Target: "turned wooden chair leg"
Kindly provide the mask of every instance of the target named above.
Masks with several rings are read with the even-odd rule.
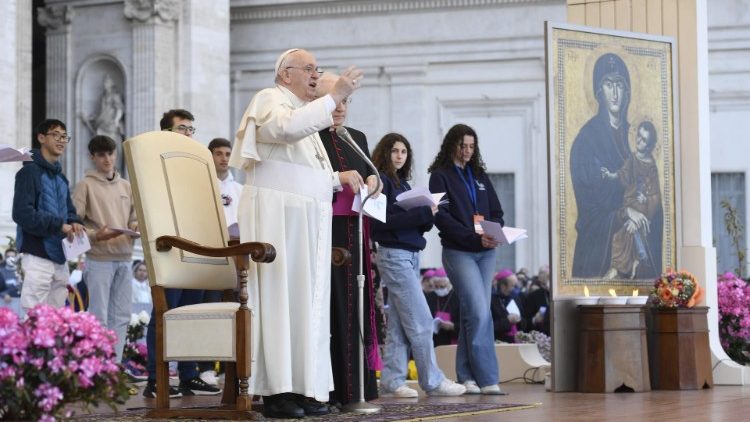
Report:
[[[223,390],[222,401],[221,399],[222,404],[229,406],[234,406],[237,399],[237,394],[238,388],[237,384],[236,367],[236,362],[225,362],[225,380]]]

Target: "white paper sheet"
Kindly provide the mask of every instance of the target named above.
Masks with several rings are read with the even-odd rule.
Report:
[[[376,219],[384,223],[386,222],[386,196],[381,194],[376,198],[371,198],[366,201],[364,208],[364,214],[368,216]],[[362,199],[368,196],[368,187],[365,186],[360,189],[360,192],[355,195],[352,206],[352,211],[359,212],[362,203]]]
[[[406,210],[422,206],[430,206],[437,205],[445,194],[444,192],[438,193],[432,193],[425,187],[415,187],[396,196],[396,205]]]
[[[520,310],[515,300],[511,299],[509,303],[506,305],[506,309],[509,315],[510,314],[517,314],[515,315],[521,316]]]
[[[125,234],[133,238],[138,238],[142,237],[140,233],[126,228],[109,228],[114,231]]]
[[[83,233],[83,234],[75,236],[72,241],[69,241],[67,237],[62,240],[62,244],[65,256],[68,261],[73,261],[77,260],[80,255],[86,252],[91,249],[90,242],[87,234]]]
[[[505,244],[509,245],[519,240],[528,238],[526,229],[511,227],[507,226],[503,227],[498,223],[484,220],[480,222],[482,228],[485,233],[500,242],[501,245]]]
[[[0,162],[27,161],[32,161],[32,156],[28,148],[24,147],[20,148],[15,148],[9,145],[5,144],[0,144]]]

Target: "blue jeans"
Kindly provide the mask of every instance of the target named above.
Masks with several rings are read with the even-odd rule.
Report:
[[[480,387],[497,384],[499,380],[498,364],[495,353],[493,323],[490,306],[491,286],[495,263],[495,249],[478,252],[468,252],[443,248],[442,257],[447,274],[459,298],[460,314],[459,332],[456,359],[456,370],[458,381],[462,383],[471,380],[475,381]]]
[[[425,297],[422,291],[419,275],[419,252],[413,252],[401,249],[380,246],[378,250],[377,261],[382,281],[388,290],[387,330],[384,359],[384,365],[381,376],[381,384],[384,391],[392,392],[405,383],[410,348],[416,364],[420,387],[425,391],[431,391],[438,387],[445,377],[437,364],[433,344],[433,320]]]
[[[203,303],[204,290],[184,289],[165,289],[165,293],[168,310],[181,306]],[[149,381],[156,381],[156,352],[155,323],[156,321],[154,308],[149,323],[147,333],[147,343],[148,359],[147,366]],[[178,364],[179,377],[181,381],[185,381],[190,380],[198,376],[195,362],[180,361]]]

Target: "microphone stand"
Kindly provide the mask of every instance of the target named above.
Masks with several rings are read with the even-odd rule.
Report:
[[[380,189],[382,184],[377,169],[368,157],[354,141],[345,127],[341,126],[336,129],[336,133],[372,170],[377,177],[378,184],[375,191],[369,193],[364,199],[360,207],[358,219],[358,225],[359,271],[356,278],[358,283],[358,317],[360,345],[359,356],[359,387],[360,397],[358,402],[350,403],[342,407],[344,411],[365,414],[374,414],[379,413],[383,408],[365,401],[364,385],[365,363],[364,355],[365,351],[364,331],[364,301],[363,294],[365,279],[363,264],[364,260],[363,251],[363,212],[365,203]]]

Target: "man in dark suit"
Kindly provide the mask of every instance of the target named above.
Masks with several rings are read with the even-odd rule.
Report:
[[[378,177],[344,140],[336,134],[336,129],[343,125],[351,98],[347,98],[338,105],[332,114],[334,125],[322,130],[319,134],[333,169],[337,173],[342,187],[333,195],[332,246],[348,249],[352,256],[351,261],[343,266],[331,268],[331,358],[333,366],[334,390],[330,397],[333,404],[346,405],[359,400],[359,359],[358,292],[356,277],[359,272],[358,223],[358,214],[351,210],[354,196],[365,183],[371,192],[376,188]],[[375,371],[380,363],[375,322],[375,304],[369,245],[370,231],[368,217],[363,218],[363,247],[365,284],[364,291],[364,327],[362,331],[365,341],[365,400],[377,398]],[[316,89],[319,96],[325,95],[334,85],[337,79],[336,75],[325,73],[318,80]],[[361,150],[369,156],[366,136],[358,130],[347,127],[348,132]]]

